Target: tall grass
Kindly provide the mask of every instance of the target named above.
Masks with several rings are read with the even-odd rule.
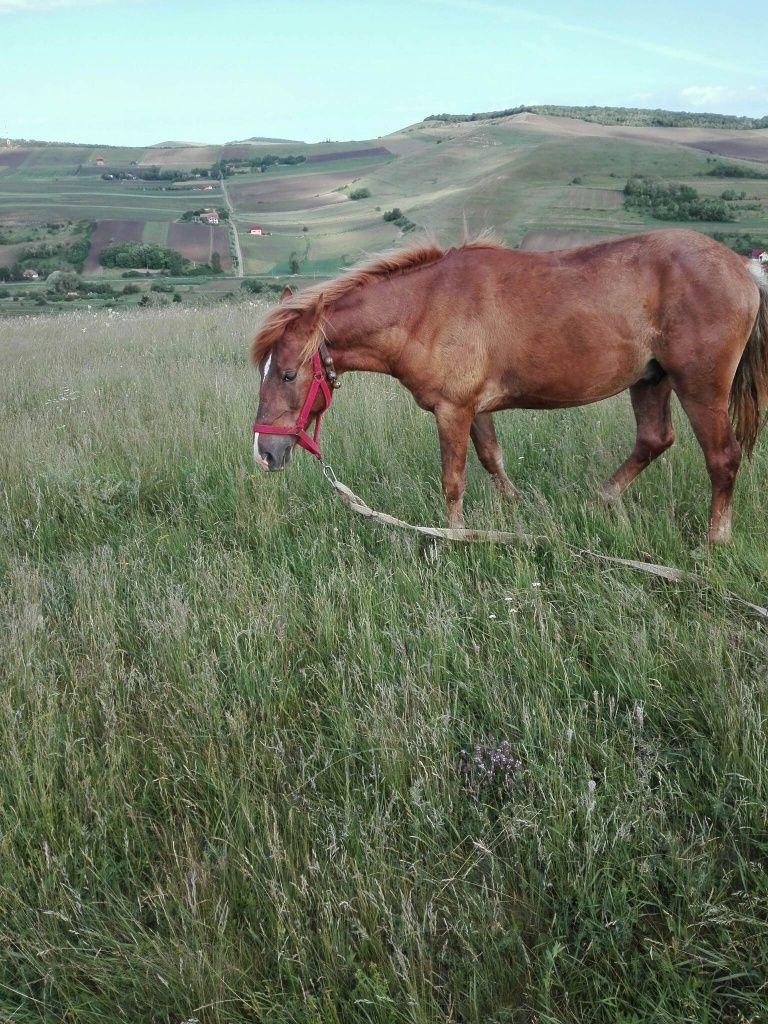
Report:
[[[726,589],[765,604],[768,450],[765,437],[738,481],[734,545],[709,555],[700,547],[709,499],[703,459],[680,416],[678,443],[636,483],[619,516],[597,508],[591,496],[632,444],[631,418],[624,398],[586,410],[498,417],[509,470],[524,497],[515,508],[500,504],[473,460],[466,499],[470,525],[521,527],[538,539],[513,548],[437,545],[357,519],[336,501],[313,460],[299,452],[286,473],[268,477],[252,470],[249,429],[258,391],[244,354],[261,310],[241,307],[0,322],[2,517],[0,521],[0,949],[0,1017],[17,1022],[420,1022],[757,1022],[767,1019],[766,630],[723,599]],[[324,423],[324,447],[339,476],[374,505],[415,521],[438,523],[442,516],[434,427],[393,380],[352,375]],[[569,545],[697,569],[707,584],[671,584],[575,557]]]

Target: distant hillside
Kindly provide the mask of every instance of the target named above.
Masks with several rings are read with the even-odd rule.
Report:
[[[276,144],[291,144],[304,145],[299,140],[295,140],[279,138],[261,137],[256,136],[243,139],[230,141],[224,144],[226,146],[250,144],[263,144],[267,143]],[[205,143],[182,141],[171,140],[156,143],[146,147],[148,149],[170,149],[201,148],[211,144]]]
[[[572,118],[607,125],[621,125],[647,127],[699,127],[750,130],[768,128],[768,116],[757,118],[701,112],[672,111],[657,109],[591,106],[521,105],[500,110],[468,114],[431,114],[423,120],[450,123],[497,119],[523,113],[535,113],[552,116]]]
[[[153,149],[177,149],[195,147],[200,147],[206,144],[191,142],[169,140],[152,144],[144,148]]]
[[[259,136],[254,136],[240,140],[236,140],[226,144],[229,145],[234,145],[247,143],[260,144],[266,143],[283,144],[303,144],[300,140],[280,138],[263,137]]]
[[[768,131],[744,130],[748,119],[715,117],[716,128],[705,124],[708,116],[621,108],[518,107],[478,114],[435,116],[379,138],[308,144],[256,137],[225,145],[191,146],[170,140],[152,147],[0,145],[0,281],[0,314],[32,311],[51,303],[44,279],[55,270],[81,271],[105,302],[124,304],[165,295],[144,281],[145,296],[123,281],[123,273],[158,272],[172,260],[186,260],[175,288],[224,294],[238,285],[231,279],[241,270],[258,292],[291,273],[299,283],[332,276],[361,257],[408,241],[414,231],[427,230],[449,244],[469,232],[492,228],[506,243],[530,249],[553,248],[675,224],[691,225],[740,249],[768,246]],[[643,179],[659,203],[627,203],[626,183]],[[117,245],[119,254],[101,259]],[[98,301],[84,292],[83,303]]]

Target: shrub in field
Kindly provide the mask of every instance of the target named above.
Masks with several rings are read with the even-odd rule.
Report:
[[[122,294],[127,295],[137,294],[141,292],[140,286],[133,284],[125,284],[122,290]]]
[[[241,289],[256,294],[274,294],[282,291],[283,285],[272,281],[265,281],[257,279],[244,279],[241,284]]]
[[[82,281],[78,274],[72,271],[54,271],[46,278],[46,288],[49,292],[53,292],[59,294],[65,294],[77,290],[82,287]]]
[[[397,206],[391,210],[384,213],[382,219],[387,222],[392,222],[398,225],[404,233],[416,229],[416,224],[409,219]]]
[[[358,188],[349,193],[349,198],[352,200],[359,200],[371,197],[371,191],[367,188]]]
[[[163,295],[155,293],[144,293],[139,301],[138,305],[143,308],[152,307],[162,307],[168,305],[168,301]]]

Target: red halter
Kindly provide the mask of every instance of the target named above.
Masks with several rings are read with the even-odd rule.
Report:
[[[331,368],[326,375],[319,351],[316,351],[312,358],[313,377],[305,400],[293,426],[283,426],[254,422],[252,429],[254,433],[285,435],[295,435],[297,444],[319,459],[323,458],[317,440],[322,416],[330,406],[332,399],[332,391],[326,376],[335,387],[336,375],[329,355],[328,362]],[[322,393],[326,405],[316,416],[313,438],[305,430],[318,390]]]

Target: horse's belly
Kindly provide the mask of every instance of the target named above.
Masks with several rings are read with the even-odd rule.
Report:
[[[503,374],[495,395],[495,408],[512,407],[538,409],[559,408],[591,404],[608,398],[625,390],[642,378],[647,371],[649,357],[648,353],[634,353],[628,358],[617,358],[617,353],[607,357],[604,352],[601,360],[581,362],[578,366],[561,365],[557,366],[535,367],[533,372],[528,368],[516,368]]]

